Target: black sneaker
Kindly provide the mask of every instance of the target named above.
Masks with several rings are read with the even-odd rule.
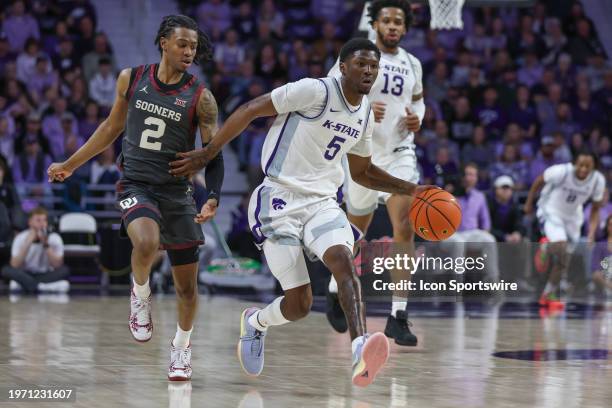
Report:
[[[407,320],[407,313],[404,311],[399,311],[396,313],[397,317],[390,316],[389,315],[384,333],[388,337],[394,339],[396,344],[406,346],[417,346],[417,338],[411,331],[409,327],[413,325]]]
[[[329,322],[333,329],[340,333],[343,333],[347,331],[348,327],[345,315],[343,310],[340,304],[337,293],[331,293],[327,287],[326,289],[326,315]]]

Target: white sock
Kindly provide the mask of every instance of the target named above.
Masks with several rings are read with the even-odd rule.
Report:
[[[249,324],[261,331],[265,331],[270,326],[282,325],[291,322],[283,316],[280,307],[283,296],[277,298],[263,309],[251,315],[248,320]]]
[[[189,344],[190,336],[193,330],[193,326],[189,331],[182,330],[178,323],[177,324],[177,330],[174,338],[172,342],[173,346],[179,348],[187,348]]]
[[[330,293],[338,293],[338,288],[337,283],[333,275],[332,275],[330,280],[328,288]]]
[[[364,336],[357,336],[351,343],[351,347],[353,355],[354,354],[359,344],[363,343],[365,341]]]
[[[142,285],[137,284],[134,278],[133,279],[133,290],[136,296],[140,299],[147,299],[151,293],[149,283],[149,279]]]
[[[549,282],[547,282],[543,292],[544,295],[547,295],[555,291],[555,289],[556,291],[558,286]]]
[[[392,301],[392,306],[391,315],[396,318],[397,316],[397,311],[405,311],[407,306],[407,301],[405,300],[398,300],[398,298],[393,298]]]

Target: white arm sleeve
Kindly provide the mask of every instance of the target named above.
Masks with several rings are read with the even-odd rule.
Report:
[[[425,113],[426,107],[424,102],[424,98],[421,98],[416,101],[413,101],[411,105],[411,109],[413,113],[414,113],[418,116],[420,123],[422,123]]]
[[[421,97],[423,93],[422,74],[422,68],[421,64],[418,59],[413,56],[409,54],[408,55],[415,77],[415,84],[412,90],[413,97],[416,95],[421,95]],[[425,113],[426,108],[423,97],[422,97],[415,101],[413,100],[411,104],[411,108],[412,112],[416,114],[419,118],[420,122],[422,123]]]
[[[409,54],[409,59],[411,63],[411,66],[415,75],[415,84],[412,90],[412,95],[418,95],[423,93],[422,72],[422,68],[421,64],[419,60],[413,56]]]
[[[595,176],[596,178],[595,185],[592,196],[592,200],[595,202],[599,202],[603,200],[606,185],[604,176],[600,173],[601,172],[596,171]]]
[[[354,154],[363,157],[367,157],[371,156],[372,152],[372,140],[374,117],[374,113],[370,110],[368,121],[366,125],[364,134],[357,143],[353,146],[349,152],[350,154]]]
[[[314,117],[320,114],[325,107],[327,96],[327,87],[321,80],[309,78],[305,78],[295,82],[290,83],[275,89],[271,93],[271,98],[276,111],[280,114],[291,112],[298,112],[308,117]]]

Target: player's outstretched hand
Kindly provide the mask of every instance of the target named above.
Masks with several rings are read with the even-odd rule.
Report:
[[[198,213],[194,219],[194,221],[199,224],[202,224],[212,219],[216,215],[217,207],[218,203],[216,199],[210,199],[203,205],[199,215]]]
[[[442,189],[438,186],[434,185],[418,185],[415,189],[414,195],[416,196],[428,190],[433,189],[441,190]]]
[[[193,150],[188,152],[178,152],[175,156],[179,159],[169,163],[171,169],[170,169],[169,173],[176,177],[189,177],[196,173],[205,167],[215,154],[211,154],[212,152],[207,148],[197,150]]]
[[[48,177],[49,182],[57,181],[62,182],[66,179],[72,175],[73,171],[67,168],[67,166],[63,163],[52,163],[49,167],[47,171]]]
[[[380,123],[383,119],[385,114],[386,108],[386,103],[379,101],[375,101],[371,103],[372,111],[374,112],[375,122]]]

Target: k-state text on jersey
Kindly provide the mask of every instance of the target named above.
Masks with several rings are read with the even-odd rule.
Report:
[[[152,113],[170,119],[177,121],[177,122],[181,120],[181,113],[172,110],[164,107],[162,107],[152,103],[138,99],[135,103],[135,108]]]
[[[410,70],[406,68],[394,65],[388,64],[386,64],[381,67],[385,70],[388,71],[395,73],[399,73],[405,75],[410,75]]]
[[[358,138],[360,134],[360,131],[342,123],[336,122],[330,120],[326,120],[322,125],[324,127],[347,135],[354,138]]]

